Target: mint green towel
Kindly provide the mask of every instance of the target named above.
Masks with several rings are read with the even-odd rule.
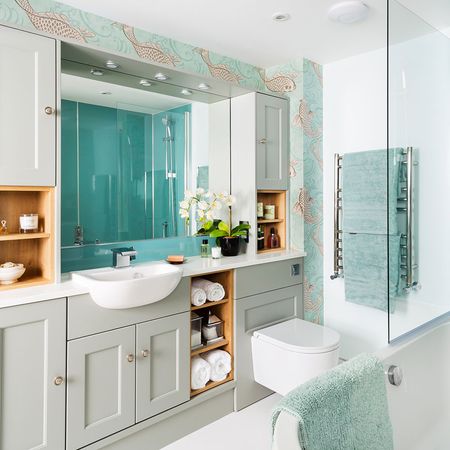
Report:
[[[398,234],[397,217],[397,204],[399,180],[401,174],[399,156],[403,149],[395,148],[389,150],[389,165],[388,161],[388,153],[385,149],[343,154],[342,169],[342,184],[343,232],[350,232],[376,234],[388,234],[387,224],[389,223],[389,234]]]
[[[375,356],[368,354],[362,354],[299,386],[283,398],[273,411],[272,422],[273,431],[280,412],[285,411],[298,419],[299,427],[298,432],[299,442],[304,450],[393,450],[393,434],[389,417],[383,366]]]
[[[389,294],[389,310],[392,314],[395,309],[395,299],[399,294],[400,274],[400,236],[389,235],[389,266],[387,257],[388,251],[388,235],[343,233],[343,259],[345,287],[345,297],[347,301],[382,310],[388,312],[388,292]]]

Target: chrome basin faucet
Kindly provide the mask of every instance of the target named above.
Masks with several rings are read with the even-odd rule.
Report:
[[[131,261],[136,259],[137,251],[132,247],[123,247],[121,248],[116,248],[111,250],[113,254],[113,267],[118,268],[129,267]]]

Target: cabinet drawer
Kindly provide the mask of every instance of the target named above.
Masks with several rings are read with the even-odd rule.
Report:
[[[68,338],[69,340],[105,331],[151,320],[183,312],[188,311],[190,307],[189,282],[188,278],[182,278],[176,289],[165,299],[161,301],[141,307],[120,310],[106,309],[99,306],[94,302],[88,294],[68,298]]]
[[[236,270],[235,298],[237,299],[253,295],[298,284],[303,282],[303,261],[301,257],[272,263],[267,263],[243,268]]]

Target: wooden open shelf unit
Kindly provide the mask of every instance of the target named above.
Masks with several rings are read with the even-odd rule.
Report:
[[[269,219],[258,218],[257,221],[258,226],[261,226],[264,233],[264,242],[265,246],[263,250],[257,250],[257,253],[262,253],[277,252],[286,248],[286,191],[282,190],[257,190],[257,202],[261,202],[265,205],[270,204],[275,205],[275,219]],[[270,230],[273,226],[280,238],[280,247],[273,249],[267,248],[267,241],[270,234]]]
[[[24,274],[16,283],[9,285],[0,285],[0,290],[4,290],[31,286],[54,282],[54,188],[50,187],[20,186],[0,186],[0,220],[7,220],[8,235],[0,235],[0,264],[10,261],[24,264],[26,270]],[[19,233],[19,215],[37,213],[39,217],[39,227],[37,233]]]
[[[198,307],[191,305],[191,311],[195,311],[195,313],[206,318],[209,310],[223,321],[224,333],[224,340],[216,342],[204,347],[191,350],[191,357],[202,354],[214,349],[221,349],[227,352],[231,355],[232,369],[225,380],[217,382],[209,381],[204,388],[196,390],[191,390],[191,397],[199,394],[234,379],[234,355],[233,336],[234,332],[233,327],[234,316],[233,309],[233,299],[234,275],[233,270],[222,271],[200,275],[191,278],[191,283],[193,278],[204,278],[222,284],[225,290],[225,298],[217,302],[208,302]]]

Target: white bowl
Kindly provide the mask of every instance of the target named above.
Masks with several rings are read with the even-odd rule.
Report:
[[[23,265],[24,264],[17,264],[16,266],[9,268],[1,268],[0,266],[0,285],[4,285],[11,284],[15,283],[24,273],[26,269]]]

